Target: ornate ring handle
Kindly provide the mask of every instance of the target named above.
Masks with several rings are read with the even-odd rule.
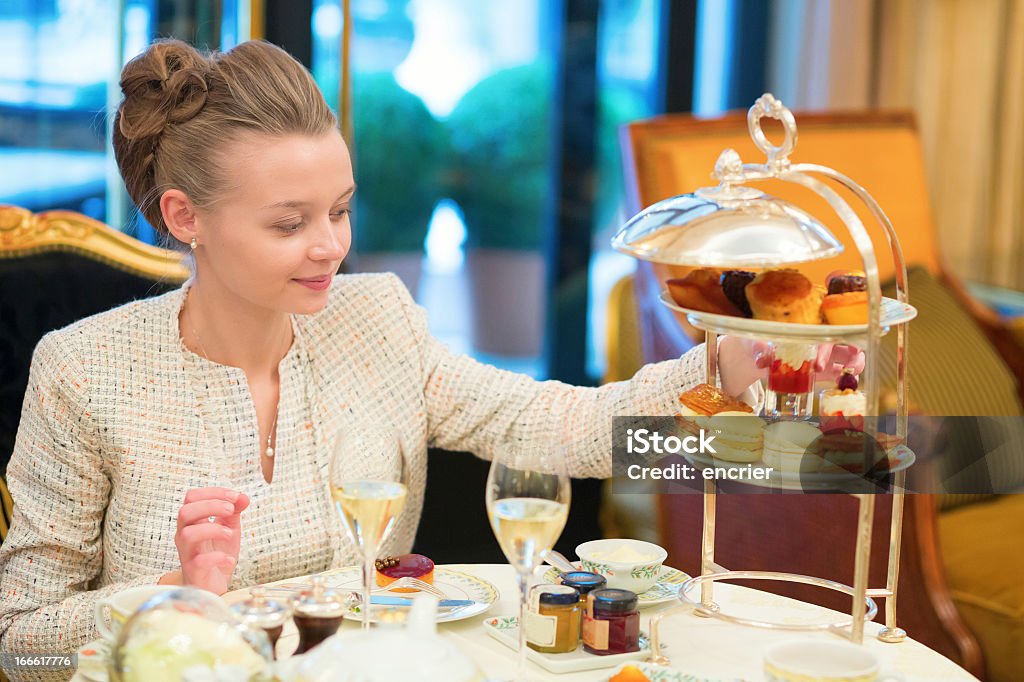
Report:
[[[759,98],[749,110],[747,118],[749,131],[756,146],[767,155],[769,167],[776,171],[784,170],[789,164],[788,156],[793,150],[797,141],[797,129],[795,119],[791,111],[769,92]],[[782,123],[784,131],[784,139],[780,147],[771,144],[761,127],[761,119],[766,116],[778,120]]]

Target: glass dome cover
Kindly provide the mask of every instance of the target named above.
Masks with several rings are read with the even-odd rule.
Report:
[[[270,643],[264,631],[241,621],[220,599],[211,593],[191,587],[183,588],[159,594],[142,605],[124,625],[114,646],[110,672],[112,680],[123,682],[148,682],[161,679],[189,680],[193,679],[240,680],[247,682],[269,679]]]
[[[673,265],[706,266],[725,268],[754,267],[775,267],[834,257],[843,251],[843,245],[827,228],[809,214],[793,204],[750,187],[724,183],[718,187],[701,189],[655,203],[629,220],[613,238],[612,244],[617,250],[643,260]]]

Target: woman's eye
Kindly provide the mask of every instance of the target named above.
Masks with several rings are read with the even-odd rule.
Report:
[[[332,218],[339,219],[351,213],[351,209],[347,208],[345,208],[334,211],[330,214]]]

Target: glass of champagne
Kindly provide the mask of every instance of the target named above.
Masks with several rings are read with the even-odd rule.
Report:
[[[337,437],[330,463],[330,485],[333,499],[343,526],[362,554],[362,629],[370,628],[370,599],[375,573],[375,561],[382,546],[392,530],[404,507],[408,490],[404,482],[404,459],[401,441],[392,429],[364,429],[342,433]]]
[[[486,488],[486,505],[492,529],[506,557],[517,572],[520,592],[518,680],[526,680],[526,615],[530,576],[553,547],[565,526],[570,502],[571,488],[564,457],[560,452],[552,452],[539,448],[533,451],[524,448],[504,447],[495,455],[491,465]]]

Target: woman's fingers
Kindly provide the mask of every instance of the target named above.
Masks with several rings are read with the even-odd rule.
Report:
[[[179,510],[178,517],[178,524],[179,528],[192,525],[201,521],[206,521],[211,517],[218,519],[225,519],[237,513],[237,503],[232,503],[219,499],[208,499],[184,504]]]
[[[214,542],[230,542],[234,536],[235,531],[220,524],[214,523],[201,523],[181,528],[176,535],[176,544],[181,562],[184,565],[203,552],[212,549]]]
[[[235,558],[230,555],[223,552],[215,551],[200,554],[194,557],[191,563],[192,568],[198,570],[225,569],[232,567],[236,562]]]
[[[206,500],[217,499],[231,503],[235,503],[242,494],[237,491],[222,487],[191,488],[186,494],[184,501],[185,504]]]

